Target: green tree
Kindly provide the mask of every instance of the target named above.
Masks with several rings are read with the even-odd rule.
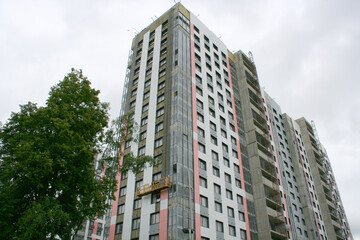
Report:
[[[113,121],[111,127],[105,132],[108,122],[108,104],[100,102],[98,97],[99,91],[91,88],[89,80],[79,71],[73,69],[60,83],[52,87],[45,107],[39,107],[32,103],[20,106],[20,112],[12,114],[8,122],[0,127],[0,239],[53,239],[57,237],[64,239],[70,239],[79,229],[85,221],[103,215],[110,205],[108,200],[113,200],[117,184],[116,177],[119,173],[126,174],[129,170],[136,175],[148,166],[156,163],[152,157],[146,156],[137,157],[130,153],[124,155],[124,145],[137,142],[138,125],[133,121],[133,113],[122,116]],[[95,169],[95,159],[99,159],[97,169]],[[105,170],[100,176],[96,170]]]
[[[131,172],[136,175],[145,169],[146,167],[153,166],[159,163],[157,160],[150,156],[144,155],[139,156],[135,156],[132,152],[125,154],[124,151],[125,145],[133,143],[138,143],[138,132],[139,128],[137,123],[133,121],[134,112],[129,112],[128,114],[124,115],[113,120],[111,126],[106,133],[105,144],[106,142],[106,147],[100,160],[101,165],[106,166],[105,175],[114,182],[117,174],[119,173],[123,174],[127,174],[127,172]],[[121,164],[119,163],[122,158]]]
[[[116,188],[116,184],[105,177],[101,181],[95,176],[94,163],[96,155],[100,153],[101,145],[105,135],[104,130],[108,123],[108,104],[100,102],[98,97],[99,91],[90,87],[90,82],[81,72],[73,69],[61,82],[51,88],[45,107],[38,107],[32,103],[20,106],[20,112],[12,114],[10,119],[0,128],[0,154],[1,158],[0,171],[0,239],[53,239],[57,236],[63,239],[70,239],[75,230],[88,218],[94,218],[97,214],[102,215],[108,206],[106,202],[107,198],[112,195]]]

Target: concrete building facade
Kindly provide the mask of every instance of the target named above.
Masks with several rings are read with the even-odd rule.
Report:
[[[349,239],[351,235],[335,183],[326,189],[323,177],[325,171],[330,172],[325,179],[334,179],[330,168],[316,166],[316,155],[310,149],[313,143],[308,131],[306,120],[301,119],[294,121],[282,112],[277,103],[261,90],[254,61],[251,56],[239,51],[232,53],[221,40],[181,4],[177,3],[149,26],[134,37],[130,53],[122,101],[121,115],[134,112],[133,120],[140,126],[138,143],[124,144],[123,153],[154,156],[158,161],[156,166],[147,168],[140,174],[118,175],[118,189],[112,208],[104,219],[100,220],[102,233],[100,237],[83,235],[95,239],[195,239],[199,240],[214,239]],[[98,231],[95,223],[89,225],[93,234]],[[319,143],[315,141],[317,153],[320,157]],[[330,201],[330,194],[336,201]]]

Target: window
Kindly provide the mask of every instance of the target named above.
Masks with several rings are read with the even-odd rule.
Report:
[[[132,85],[135,86],[138,84],[138,77],[134,79]]]
[[[149,236],[149,240],[159,240],[159,235],[157,234],[153,235],[151,235]]]
[[[212,77],[208,72],[207,74],[207,81],[209,82],[213,82]]]
[[[236,158],[238,158],[238,152],[237,151],[233,149],[232,152],[232,156]]]
[[[145,99],[149,98],[150,94],[150,91],[148,91],[144,93],[143,99],[145,100]]]
[[[214,167],[213,168],[213,174],[218,177],[220,177],[220,172],[218,168]]]
[[[137,100],[132,100],[134,101],[130,102],[130,106],[128,107],[132,108],[135,107],[136,101]]]
[[[210,92],[213,93],[213,87],[209,84],[208,83],[207,87]]]
[[[158,89],[159,90],[160,90],[164,88],[165,86],[165,81],[164,81],[160,83],[159,82]]]
[[[142,119],[141,122],[141,126],[145,126],[147,123],[147,119],[148,121],[147,117],[146,117]]]
[[[135,218],[137,219],[133,219],[132,224],[132,230],[135,230],[140,228],[140,218]]]
[[[141,207],[142,202],[141,199],[136,199],[134,202],[134,211],[136,209],[140,209]]]
[[[125,204],[120,204],[122,205],[118,205],[117,214],[119,215],[124,213],[125,208]]]
[[[166,75],[166,69],[163,69],[163,70],[159,72],[159,77],[157,78],[160,78]]]
[[[207,208],[208,206],[208,198],[204,196],[200,195],[200,205]]]
[[[138,152],[138,156],[144,155],[145,153],[145,146],[140,148],[139,148]]]
[[[246,235],[246,231],[241,229],[240,230],[240,239],[242,240],[246,240],[247,239]]]
[[[203,123],[204,123],[204,116],[202,114],[198,113],[197,114],[197,120],[198,120]]]
[[[212,144],[217,145],[217,138],[216,138],[212,136],[211,137],[211,142]]]
[[[131,96],[131,97],[135,96],[137,92],[137,88],[136,87],[133,91],[132,89]]]
[[[210,108],[209,109],[209,115],[210,115],[215,118],[216,114],[215,115],[215,111]]]
[[[198,99],[197,100],[197,108],[203,109],[203,102]]]
[[[227,104],[230,108],[232,108],[232,104],[231,101],[230,102],[228,99]]]
[[[234,145],[236,145],[237,141],[236,143],[236,137],[235,139],[232,135],[231,138],[231,143]]]
[[[161,56],[165,54],[166,54],[167,50],[166,46],[165,48],[161,50],[160,54]]]
[[[151,79],[147,79],[149,80],[146,80],[144,84],[144,88],[146,88],[151,85]]]
[[[195,41],[200,42],[200,39],[195,33],[194,36]]]
[[[227,138],[227,134],[226,131],[225,131],[221,129],[221,135],[222,137]]]
[[[209,221],[208,217],[204,216],[201,215],[201,226],[204,227],[209,228]]]
[[[164,108],[161,108],[157,110],[156,118],[157,117],[159,117],[163,115],[164,113]]]
[[[156,224],[159,223],[160,219],[160,214],[161,213],[157,212],[150,215],[150,222],[151,226],[152,224]]]
[[[225,158],[223,160],[224,164],[226,167],[230,167],[230,163],[229,159]]]
[[[142,51],[142,49],[139,49],[136,54],[136,56],[137,56],[141,55]]]
[[[209,43],[209,39],[205,34],[204,36],[204,40],[208,43]]]
[[[219,221],[216,221],[216,231],[220,232],[224,232],[223,225],[223,223]]]
[[[232,191],[231,191],[227,189],[226,190],[226,197],[229,199],[233,199],[233,195]]]
[[[142,179],[137,181],[136,181],[135,185],[135,189],[143,185],[143,180]]]
[[[208,49],[206,50],[210,51],[210,48],[208,44],[206,43],[204,43],[205,49]]]
[[[229,126],[230,124],[230,129],[233,131],[235,131],[235,126],[234,125],[230,123]]]
[[[200,143],[198,145],[199,148],[199,152],[206,153],[205,147],[206,146]]]
[[[140,71],[140,67],[136,68],[134,71],[134,75],[138,74]]]
[[[197,64],[195,64],[195,69],[199,72],[201,72],[201,67]]]
[[[198,135],[202,137],[205,137],[205,132],[202,128],[198,127]]]
[[[236,236],[236,231],[234,226],[229,225],[229,235],[234,236]]]
[[[149,38],[150,38],[154,37],[155,33],[155,30],[153,30],[150,34]]]
[[[165,100],[165,95],[164,94],[160,94],[162,95],[158,96],[157,103],[159,103]]]
[[[205,187],[203,188],[207,188],[207,180],[205,178],[201,177],[199,177],[200,182],[200,186]]]
[[[201,96],[203,96],[203,92],[201,88],[197,87],[196,88],[196,92]]]
[[[228,151],[228,146],[227,145],[223,143],[222,146],[222,148],[223,152],[227,152],[228,154],[229,149]]]
[[[221,189],[220,185],[214,183],[214,192],[217,194],[221,194]]]
[[[227,213],[229,217],[234,218],[234,209],[230,207],[227,207]]]
[[[245,216],[243,212],[239,211],[238,214],[239,212],[239,220],[244,222],[245,220]]]
[[[150,68],[146,70],[146,72],[145,76],[149,76],[151,74],[152,70],[151,68]]]
[[[199,159],[199,168],[205,170],[207,169],[206,164],[207,163],[203,160]]]
[[[121,188],[120,187],[119,194],[120,197],[125,195],[126,193],[126,186]]]
[[[214,103],[215,103],[213,98],[210,96],[208,96],[208,100],[209,104],[214,105]]]
[[[202,84],[202,78],[196,74],[196,83],[200,85]]]
[[[167,60],[168,59],[164,58],[160,61],[159,66],[161,67],[165,65],[167,61]]]
[[[214,124],[214,123],[210,121],[210,129],[216,131],[216,124]]]
[[[147,112],[149,108],[149,104],[145,104],[143,107],[142,112],[143,113]]]
[[[222,125],[226,125],[226,120],[222,117],[220,115],[220,122]]]
[[[212,158],[212,160],[219,161],[218,154],[217,152],[213,151],[211,152]]]
[[[195,60],[201,62],[201,58],[196,52],[195,55]]]
[[[157,148],[163,145],[163,138],[162,137],[156,140],[155,141],[155,148]]]
[[[151,197],[151,202],[152,204],[160,202],[160,193],[153,193]]]
[[[197,50],[200,51],[201,51],[200,48],[200,47],[196,42],[194,45]]]
[[[231,176],[229,174],[225,173],[225,180],[227,183],[231,183]]]
[[[218,51],[218,47],[214,44],[213,43],[213,48],[217,51]]]
[[[235,183],[236,187],[241,188],[242,186],[241,185],[241,181],[239,179],[235,179]]]
[[[218,213],[222,213],[222,204],[218,202],[215,202],[215,211],[220,212]]]
[[[234,169],[235,173],[240,173],[240,169],[238,165],[234,163]]]
[[[102,229],[102,223],[98,223],[97,230],[97,231],[96,235],[101,235],[103,227]]]
[[[243,204],[243,197],[239,195],[237,195],[237,203],[241,204],[242,206]]]
[[[147,132],[145,131],[141,133],[140,134],[140,141],[143,140],[145,140],[147,135]]]
[[[116,223],[115,234],[121,234],[122,233],[123,223],[122,222],[117,224]]]
[[[155,130],[155,132],[158,132],[164,129],[164,122],[160,122],[160,123],[156,125]]]
[[[223,112],[225,111],[224,106],[223,105],[219,103],[219,110]]]

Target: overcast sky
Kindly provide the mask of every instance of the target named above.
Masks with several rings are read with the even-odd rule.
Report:
[[[303,116],[309,120],[315,121],[320,139],[327,149],[352,231],[355,239],[360,239],[360,173],[360,147],[360,82],[359,78],[360,58],[360,1],[352,0],[290,0],[250,0],[224,0],[220,1],[200,0],[183,0],[182,4],[196,15],[224,42],[231,51],[241,50],[245,52],[252,51],[262,87],[278,102],[282,109],[295,119]],[[111,118],[117,117],[119,111],[128,54],[135,31],[140,31],[175,4],[173,0],[127,0],[38,0],[34,1],[18,0],[0,0],[0,121],[5,122],[13,111],[19,111],[19,105],[31,101],[43,106],[51,87],[64,77],[72,68],[81,69],[90,80],[95,88],[101,91],[101,101],[111,102]]]

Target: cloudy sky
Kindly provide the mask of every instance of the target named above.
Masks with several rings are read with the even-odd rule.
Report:
[[[282,106],[282,110],[294,118],[304,117],[315,121],[320,139],[324,144],[330,157],[345,208],[355,239],[360,239],[360,210],[359,206],[360,192],[360,162],[358,158],[360,154],[360,82],[358,78],[360,65],[360,1],[352,0],[260,0],[256,1],[244,0],[225,0],[221,1],[201,0],[182,0],[183,5],[196,15],[233,51],[240,49],[245,52],[252,51],[257,67],[262,86]],[[48,95],[49,89],[66,75],[72,68],[83,69],[84,74],[92,81],[94,87],[101,91],[101,100],[110,102],[112,118],[116,117],[119,113],[122,90],[128,54],[134,33],[143,29],[174,4],[174,0],[144,0],[140,1],[110,0],[0,0],[0,121],[4,123],[13,111],[19,111],[19,105],[31,101],[43,105]]]

